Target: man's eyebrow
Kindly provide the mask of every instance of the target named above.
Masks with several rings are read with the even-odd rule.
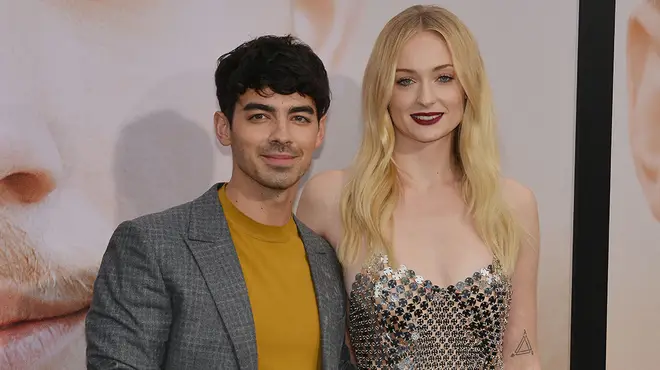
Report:
[[[305,105],[301,106],[295,106],[289,109],[289,114],[298,113],[307,113],[311,115],[315,114],[314,108],[308,105]]]
[[[275,113],[277,109],[273,106],[265,104],[251,102],[242,107],[244,111],[263,111],[271,113]],[[306,113],[312,115],[316,113],[313,107],[309,105],[302,105],[300,106],[294,106],[289,109],[288,114],[299,113]]]
[[[247,103],[243,108],[244,111],[255,111],[259,110],[260,111],[264,111],[272,113],[273,113],[277,110],[272,106],[268,105],[259,103]]]

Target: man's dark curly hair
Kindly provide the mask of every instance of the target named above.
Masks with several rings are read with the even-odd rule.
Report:
[[[241,45],[235,49],[221,56],[218,60],[218,64],[215,74],[216,96],[221,110],[231,123],[233,119],[235,106],[240,96],[249,89],[253,89],[262,94],[268,89],[277,94],[286,95],[297,93],[312,98],[316,105],[317,115],[319,119],[327,113],[331,102],[329,82],[326,69],[320,59],[309,46],[291,35],[281,36],[268,35],[256,38]]]

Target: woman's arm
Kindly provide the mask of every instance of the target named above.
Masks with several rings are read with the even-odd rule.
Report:
[[[537,288],[540,238],[538,208],[534,194],[528,189],[512,180],[506,180],[504,188],[504,195],[514,212],[514,216],[518,219],[526,234],[523,237],[512,279],[513,293],[508,324],[504,336],[504,362],[506,370],[541,370],[541,365],[538,351],[537,328]]]
[[[335,249],[341,237],[341,223],[339,205],[341,192],[345,183],[345,172],[337,170],[333,171],[327,171],[314,176],[306,183],[300,197],[296,211],[296,217],[316,233],[326,239]],[[348,321],[347,319],[344,346],[342,350],[341,369],[354,369],[353,365],[356,361],[354,355],[350,342],[350,338],[348,332]],[[346,311],[346,317],[348,317],[348,304]]]
[[[321,172],[310,178],[304,186],[299,199],[296,211],[297,218],[316,233],[324,238],[336,249],[339,240],[341,227],[340,223],[339,202],[341,192],[344,182],[344,176],[343,171],[337,170]]]

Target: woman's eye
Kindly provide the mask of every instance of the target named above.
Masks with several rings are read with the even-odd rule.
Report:
[[[440,82],[445,83],[451,82],[453,79],[453,77],[452,76],[444,75],[439,77]]]

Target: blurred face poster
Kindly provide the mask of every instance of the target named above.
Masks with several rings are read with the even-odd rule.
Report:
[[[656,368],[658,363],[655,354],[660,336],[660,320],[656,317],[660,307],[660,299],[656,293],[656,270],[660,260],[660,5],[657,0],[619,0],[616,5],[615,46],[615,64],[613,90],[613,136],[612,145],[610,246],[607,345],[608,369]]]

